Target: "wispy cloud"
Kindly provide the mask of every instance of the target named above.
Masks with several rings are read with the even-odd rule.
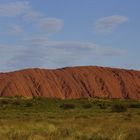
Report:
[[[17,2],[13,2],[2,4],[0,4],[0,16],[3,17],[16,17],[20,18],[21,21],[26,24],[26,23],[30,23],[31,28],[38,28],[38,31],[42,31],[47,33],[48,34],[52,34],[57,32],[61,30],[63,26],[63,22],[62,20],[58,18],[48,17],[41,12],[33,9],[28,1],[15,1]],[[18,33],[18,32],[22,32],[20,25],[16,26],[18,25],[11,23],[7,23],[7,24],[12,27],[9,32]],[[13,29],[15,29],[15,32],[11,31]]]
[[[12,25],[8,25],[10,26],[7,32],[7,34],[12,35],[23,35],[24,34],[24,30],[22,26],[17,24],[10,24]]]
[[[88,42],[64,41],[48,41],[47,37],[45,41],[45,39],[40,40],[42,39],[38,38],[40,39],[35,38],[36,42],[34,42],[34,39],[28,40],[24,46],[26,46],[23,51],[23,46],[20,53],[19,54],[14,52],[11,61],[8,61],[7,65],[13,69],[14,68],[15,69],[33,67],[48,67],[54,68],[67,66],[80,65],[84,65],[84,60],[88,60],[92,58],[93,59],[93,63],[96,62],[98,57],[103,59],[107,56],[109,57],[113,55],[114,56],[119,56],[125,53],[124,52],[124,51],[111,48],[107,47],[101,47],[96,44]],[[26,47],[29,46],[31,47]]]
[[[45,15],[42,13],[33,9],[30,7],[28,11],[23,15],[23,20],[29,22],[33,22],[31,21],[36,22],[40,19],[43,18],[44,18]]]
[[[106,33],[112,32],[113,31],[119,26],[124,23],[128,21],[128,18],[124,16],[117,15],[113,15],[113,16],[104,17],[97,20],[96,23],[96,28],[97,32]]]
[[[18,2],[13,2],[2,4],[0,4],[0,16],[11,16],[9,17],[15,16],[22,15],[20,14],[26,13],[26,10],[27,12],[30,8],[27,1],[16,1]]]
[[[52,34],[50,33],[55,33],[61,30],[63,25],[63,21],[59,19],[55,18],[42,18],[39,22],[39,26],[42,31],[46,32]]]
[[[13,19],[17,18],[21,21],[17,23],[12,20],[12,22],[7,22],[7,25],[4,30],[12,36],[16,35],[26,34],[26,36],[21,36],[18,39],[19,43],[15,38],[15,44],[8,44],[3,45],[0,44],[0,58],[0,65],[4,66],[1,70],[11,70],[32,67],[48,67],[48,66],[52,68],[77,65],[83,65],[87,64],[87,62],[92,60],[92,64],[96,64],[95,63],[99,57],[102,61],[107,57],[124,55],[124,51],[110,47],[99,46],[98,44],[93,43],[89,42],[73,41],[49,41],[49,35],[57,32],[61,30],[63,26],[63,20],[53,17],[48,17],[41,12],[36,10],[30,6],[30,3],[26,1],[19,1],[17,2],[12,2],[5,4],[0,4],[0,16],[4,16],[8,19],[13,17]],[[97,20],[96,24],[96,28],[101,31],[111,31],[115,28],[122,23],[128,21],[124,17],[113,16],[109,17]],[[14,43],[13,38],[9,40]],[[25,27],[27,23],[28,27]]]
[[[14,57],[22,55],[23,52],[25,52],[26,48],[22,46],[18,45],[18,46],[13,45],[15,46],[12,45],[0,44],[0,59],[1,57],[0,62],[0,67],[1,65],[0,70],[1,71],[5,71],[12,70],[10,63],[11,62],[12,64],[12,60]],[[13,69],[14,71],[14,66]]]

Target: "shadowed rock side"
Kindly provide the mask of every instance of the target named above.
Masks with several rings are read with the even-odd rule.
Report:
[[[79,67],[65,68],[53,70],[37,69],[30,69],[13,72],[5,73],[1,73],[0,76],[0,96],[37,96],[52,97],[64,99],[69,98],[83,98],[94,97],[117,98],[122,98],[129,99],[127,98],[136,99],[140,99],[140,71],[127,70],[121,69],[108,68],[102,67],[89,66],[85,67]]]

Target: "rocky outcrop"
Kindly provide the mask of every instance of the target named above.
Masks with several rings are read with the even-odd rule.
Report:
[[[54,70],[40,69],[29,69],[18,71],[6,73],[1,73],[0,76],[0,96],[30,96],[28,97],[37,96],[42,96],[46,97],[66,99],[67,98],[87,98],[91,97],[114,98],[122,98],[129,99],[127,98],[136,99],[140,99],[140,71],[129,70],[121,69],[110,68],[91,66],[83,66],[81,67],[74,67],[58,69]]]

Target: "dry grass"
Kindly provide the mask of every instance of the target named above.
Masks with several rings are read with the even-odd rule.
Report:
[[[18,98],[18,105],[15,104],[16,100],[12,101],[4,102],[5,108],[2,106],[0,114],[0,140],[140,140],[140,108],[128,108],[127,111],[118,113],[116,112],[112,112],[111,109],[112,103],[114,106],[114,101],[103,101],[103,103],[108,107],[103,109],[98,106],[102,102],[98,103],[98,101],[90,101],[90,108],[83,108],[83,105],[88,102],[86,100],[68,101],[50,100],[46,102],[45,100],[33,101],[29,102],[29,100],[25,101],[20,101]],[[70,103],[75,105],[75,108],[66,110],[67,109],[60,108],[60,105],[64,103]],[[129,104],[129,101],[120,103],[124,104]],[[138,104],[140,102],[134,102]],[[29,106],[25,105],[29,104]]]

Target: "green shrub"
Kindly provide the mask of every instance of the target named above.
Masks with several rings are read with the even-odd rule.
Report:
[[[33,103],[31,102],[27,102],[25,105],[25,107],[32,107],[33,105]]]
[[[97,105],[101,108],[99,109],[106,109],[107,107],[108,106],[104,103],[100,103]]]
[[[9,99],[3,99],[5,100],[1,100],[0,103],[0,108],[4,109],[8,108],[6,107],[9,106],[10,102],[11,103]]]
[[[1,103],[2,105],[6,105],[10,103],[9,100],[2,100]]]
[[[12,103],[15,105],[20,105],[20,101],[17,100]]]
[[[115,104],[113,105],[112,106],[112,112],[123,112],[127,111],[127,106],[122,104]]]
[[[60,108],[65,109],[74,109],[75,107],[75,105],[73,104],[67,104],[69,103],[65,104],[67,103],[60,105]]]
[[[127,106],[130,108],[140,108],[140,104],[133,103]]]
[[[87,103],[88,104],[84,104],[81,106],[85,109],[88,109],[92,107],[92,105]]]

